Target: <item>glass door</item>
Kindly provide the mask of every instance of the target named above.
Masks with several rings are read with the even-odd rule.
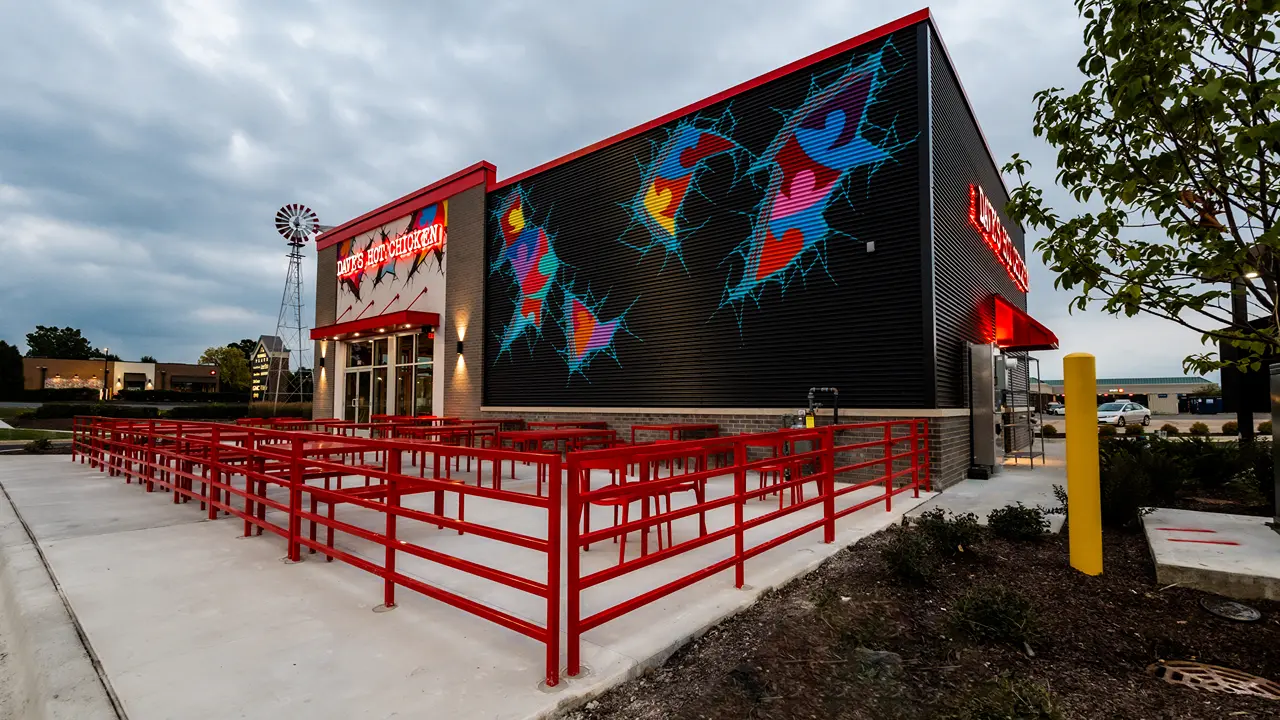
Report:
[[[344,411],[345,419],[352,422],[365,423],[370,421],[372,393],[371,388],[372,380],[370,370],[353,370],[346,373]]]

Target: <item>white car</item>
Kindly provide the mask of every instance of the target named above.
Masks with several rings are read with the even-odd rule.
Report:
[[[1061,403],[1054,402],[1048,404],[1045,411],[1049,414],[1063,416],[1065,415],[1065,406]]]
[[[1131,423],[1139,423],[1144,426],[1150,425],[1151,411],[1138,403],[1130,402],[1109,402],[1099,406],[1097,412],[1097,420],[1099,424],[1109,424],[1121,427]]]

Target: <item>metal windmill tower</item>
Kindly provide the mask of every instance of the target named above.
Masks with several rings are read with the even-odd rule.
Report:
[[[303,319],[303,286],[302,270],[303,248],[321,229],[316,212],[300,204],[287,204],[279,209],[275,218],[276,229],[287,242],[289,249],[289,264],[275,332],[290,352],[290,370],[296,371],[299,382],[292,386],[287,378],[277,378],[274,384],[273,403],[311,400],[312,383],[310,357],[310,342]]]

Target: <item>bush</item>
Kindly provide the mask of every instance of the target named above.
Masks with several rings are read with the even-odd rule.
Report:
[[[1140,425],[1129,425],[1125,427],[1124,434],[1127,436],[1140,436],[1144,435],[1144,428]]]
[[[96,403],[92,404],[45,404],[35,410],[34,419],[63,419],[78,416],[95,416],[128,419],[150,419],[159,417],[159,410],[153,407],[123,406],[110,403]]]
[[[225,404],[215,403],[213,404],[175,407],[165,412],[163,417],[176,420],[232,420],[246,417],[250,407],[246,404]]]
[[[937,567],[937,554],[926,537],[920,533],[906,528],[902,528],[894,532],[881,550],[881,556],[890,572],[902,581],[914,584],[928,584],[932,579]]]
[[[1203,422],[1197,422],[1192,425],[1189,433],[1194,436],[1207,437],[1210,433],[1208,425]]]
[[[1239,427],[1237,421],[1228,421],[1223,424],[1221,431],[1223,435],[1239,435]]]
[[[1009,505],[991,511],[988,516],[988,527],[998,537],[1015,541],[1040,539],[1048,530],[1050,523],[1045,517],[1044,511],[1038,508],[1026,507],[1019,501],[1016,505]]]
[[[312,403],[308,402],[273,404],[266,401],[249,405],[248,417],[289,417],[312,418]]]
[[[949,720],[1060,720],[1063,716],[1054,703],[1053,697],[1047,688],[1040,684],[1027,681],[1012,681],[1002,678],[997,682],[970,695],[961,706],[958,712],[949,716]]]
[[[30,402],[94,402],[100,398],[100,391],[92,388],[43,388],[23,390],[17,399]]]
[[[1257,427],[1258,434],[1263,435],[1272,435],[1273,431],[1273,426],[1271,421],[1262,421]]]
[[[1059,432],[1055,425],[1045,424],[1042,428],[1041,435],[1046,438],[1058,437]]]
[[[936,553],[954,556],[972,549],[978,545],[982,537],[982,530],[974,513],[955,515],[940,508],[935,508],[920,515],[915,524],[918,529],[933,547]]]
[[[982,643],[1008,643],[1019,647],[1036,639],[1038,635],[1038,618],[1033,604],[1028,598],[1015,590],[1002,586],[993,585],[974,587],[957,600],[950,614],[950,622],[958,632]]]
[[[1180,432],[1178,427],[1170,423],[1166,423],[1159,429],[1162,431],[1168,436],[1173,437],[1179,436]]]
[[[51,441],[47,438],[39,438],[26,443],[23,447],[23,452],[30,454],[41,454],[50,450],[52,446]]]
[[[1099,427],[1099,435],[1106,437],[1113,437],[1117,435],[1116,427],[1112,425],[1103,425]]]

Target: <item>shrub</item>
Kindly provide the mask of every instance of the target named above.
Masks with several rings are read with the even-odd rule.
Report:
[[[1115,426],[1111,425],[1103,425],[1099,427],[1099,435],[1106,437],[1113,437],[1117,435],[1117,430]]]
[[[988,527],[998,537],[1015,541],[1040,539],[1047,531],[1050,523],[1045,517],[1044,511],[1038,508],[1029,508],[1020,503],[1014,504],[992,510],[988,516]]]
[[[194,403],[248,403],[250,398],[250,392],[201,392],[170,390],[154,390],[121,390],[115,394],[115,399],[137,402]]]
[[[100,398],[100,391],[93,388],[40,388],[23,390],[16,399],[31,402],[94,402]]]
[[[1125,427],[1124,434],[1127,436],[1140,436],[1144,435],[1144,428],[1140,425],[1129,425]]]
[[[1263,435],[1271,435],[1273,432],[1273,426],[1271,421],[1262,421],[1257,427],[1258,434]]]
[[[926,584],[931,581],[937,566],[937,554],[926,537],[920,533],[906,528],[902,528],[893,533],[881,550],[881,556],[890,572],[899,579],[911,584]]]
[[[976,691],[967,697],[958,712],[949,716],[949,720],[1061,720],[1062,715],[1055,705],[1052,694],[1042,685],[1028,681],[1012,681],[1002,678],[997,682]]]
[[[30,454],[41,454],[50,450],[52,446],[51,441],[47,438],[39,438],[26,443],[23,447],[23,452]]]
[[[1047,424],[1042,427],[1042,436],[1047,438],[1058,437],[1059,432],[1055,425]]]
[[[1228,421],[1223,424],[1221,431],[1223,435],[1239,435],[1239,427],[1237,421]]]
[[[247,416],[250,407],[246,404],[233,404],[213,403],[211,404],[173,407],[164,413],[165,418],[177,420],[220,420],[237,419]]]
[[[1189,433],[1194,436],[1207,437],[1210,433],[1208,425],[1203,422],[1197,422],[1192,425]]]
[[[1015,590],[1000,585],[989,585],[972,588],[957,600],[950,614],[950,621],[957,631],[979,642],[988,643],[1005,643],[1021,646],[1036,639],[1038,632],[1038,618],[1033,604],[1028,598]]]
[[[933,547],[936,553],[953,556],[971,550],[979,544],[983,532],[974,513],[955,515],[940,508],[935,508],[920,515],[915,524],[918,529]]]
[[[273,404],[266,401],[249,405],[248,417],[291,417],[312,418],[312,403],[308,402]]]
[[[1159,429],[1162,431],[1168,436],[1175,437],[1179,435],[1180,431],[1178,427],[1170,423],[1166,423]]]
[[[150,419],[159,417],[159,409],[152,407],[128,406],[116,405],[111,403],[102,402],[93,404],[45,404],[36,409],[34,417],[38,419],[63,419],[78,416],[94,416],[130,419]]]

